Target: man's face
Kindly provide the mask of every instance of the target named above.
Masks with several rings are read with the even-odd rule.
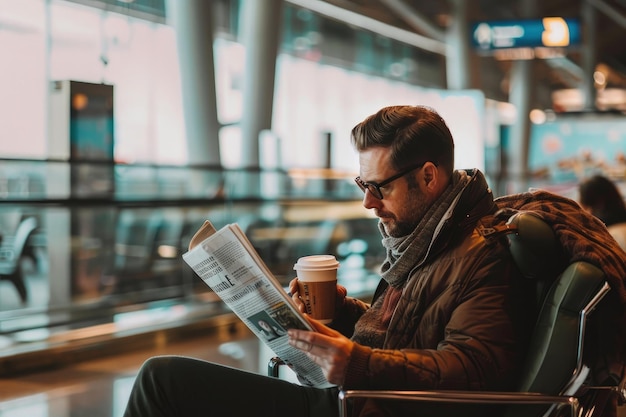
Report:
[[[424,181],[421,167],[396,180],[381,188],[383,199],[378,199],[369,191],[365,192],[363,202],[365,208],[372,209],[380,220],[387,234],[392,237],[401,237],[411,234],[434,200],[423,188]],[[391,152],[389,148],[376,147],[365,150],[359,154],[360,170],[360,178],[365,182],[372,182],[379,183],[399,172],[392,167],[389,157]],[[415,181],[407,181],[412,176]]]

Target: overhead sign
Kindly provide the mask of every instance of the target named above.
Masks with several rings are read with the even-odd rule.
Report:
[[[472,27],[471,37],[473,46],[479,50],[487,52],[506,49],[523,48],[548,47],[564,48],[581,44],[581,33],[580,22],[576,19],[568,19],[560,17],[546,17],[541,19],[505,21],[488,21],[475,23]]]

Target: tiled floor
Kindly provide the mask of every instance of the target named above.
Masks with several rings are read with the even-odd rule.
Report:
[[[227,337],[214,334],[208,337],[199,337],[150,349],[80,363],[54,371],[42,372],[10,378],[0,379],[0,417],[121,417],[138,368],[150,356],[165,354],[187,355],[229,365],[256,372],[265,367],[266,361],[260,368],[258,364],[266,359],[260,359],[257,340],[244,333],[228,340]]]

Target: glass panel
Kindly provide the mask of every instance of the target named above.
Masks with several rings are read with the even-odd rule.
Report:
[[[74,332],[97,324],[119,326],[131,331],[133,326],[146,326],[145,320],[118,321],[133,311],[154,310],[173,320],[189,314],[210,315],[224,312],[224,308],[211,291],[181,259],[192,236],[207,218],[218,228],[234,221],[240,225],[277,279],[285,286],[295,275],[293,265],[298,257],[317,253],[333,253],[340,261],[339,280],[353,295],[370,294],[379,279],[377,270],[384,257],[376,221],[361,205],[361,194],[350,178],[302,174],[297,178],[280,171],[263,171],[192,169],[183,167],[104,165],[115,173],[115,193],[106,197],[77,194],[71,189],[77,164],[36,161],[5,161],[0,172],[0,184],[4,184],[0,207],[0,349],[13,349],[21,343],[47,340],[62,329]],[[281,190],[279,198],[266,198],[268,182],[272,193]],[[251,194],[245,194],[245,188],[251,184],[259,185]],[[70,190],[64,194],[58,190],[64,188]]]

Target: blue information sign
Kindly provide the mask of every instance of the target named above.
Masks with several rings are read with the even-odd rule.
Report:
[[[497,21],[488,21],[475,23],[472,27],[471,34],[472,43],[478,50],[489,51],[517,48],[554,47],[563,48],[578,45],[581,41],[581,30],[579,20],[559,17],[546,17],[541,19],[527,20]]]

